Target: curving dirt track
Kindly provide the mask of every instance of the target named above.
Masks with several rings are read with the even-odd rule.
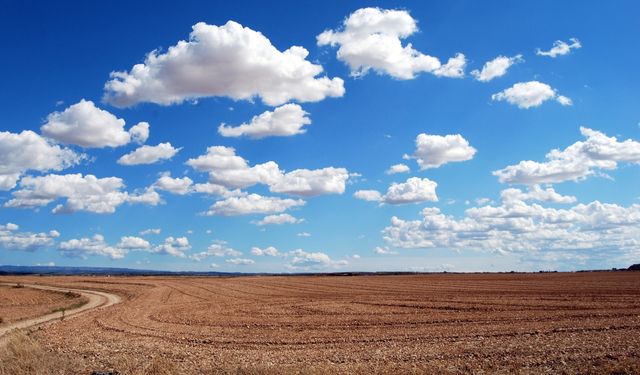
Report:
[[[339,277],[318,276],[210,278],[172,277],[53,277],[47,283],[83,289],[110,291],[125,297],[125,301],[106,310],[95,310],[71,320],[48,326],[37,332],[35,337],[51,351],[84,359],[84,371],[140,367],[155,356],[171,360],[180,373],[258,372],[383,373],[415,372],[438,373],[612,373],[640,373],[640,272],[589,272],[585,273],[432,275]]]
[[[74,289],[43,285],[29,284],[22,284],[23,287],[27,288],[51,291],[64,292],[70,291],[79,294],[88,300],[86,303],[74,308],[62,311],[58,311],[32,318],[21,320],[0,326],[0,341],[3,336],[16,329],[23,329],[28,328],[56,320],[72,317],[81,313],[101,307],[107,307],[119,303],[121,300],[119,296],[109,293],[80,289]],[[7,283],[0,283],[0,285],[7,286],[14,286],[17,284]]]

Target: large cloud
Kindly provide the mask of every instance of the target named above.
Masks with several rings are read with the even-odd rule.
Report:
[[[508,69],[513,65],[520,62],[524,61],[521,55],[517,55],[512,57],[499,56],[492,60],[485,63],[482,70],[473,70],[471,73],[478,81],[485,82],[491,81],[495,78],[500,77],[506,74]]]
[[[436,193],[437,183],[426,178],[413,177],[408,179],[403,183],[392,183],[384,195],[374,190],[360,190],[354,193],[355,198],[369,201],[374,201],[393,205],[415,203],[419,203],[429,201],[438,201]]]
[[[467,161],[472,159],[476,152],[475,148],[469,145],[469,142],[459,134],[442,136],[438,135],[430,135],[422,133],[417,136],[415,142],[416,146],[416,150],[413,155],[404,155],[405,159],[415,159],[422,170],[432,168],[437,168],[447,163]]]
[[[126,202],[153,205],[159,204],[159,196],[150,191],[139,194],[130,194],[121,190],[125,187],[122,179],[115,177],[98,178],[93,175],[72,174],[62,175],[51,174],[44,176],[36,177],[26,176],[20,182],[20,188],[12,193],[13,198],[4,203],[4,207],[25,208],[33,208],[45,206],[59,199],[67,199],[64,203],[56,206],[51,212],[56,213],[69,213],[77,211],[87,211],[97,213],[113,213],[118,206]]]
[[[197,253],[190,256],[191,259],[199,262],[209,257],[215,256],[216,257],[223,257],[227,256],[232,257],[241,257],[243,253],[230,247],[225,241],[221,241],[217,240],[208,246],[207,250],[202,252]]]
[[[516,252],[535,253],[549,251],[571,252],[590,250],[621,252],[637,251],[640,247],[640,205],[636,204],[627,207],[595,201],[587,204],[578,204],[566,209],[547,208],[535,203],[530,204],[518,198],[512,191],[500,206],[484,206],[467,209],[465,217],[458,219],[444,214],[437,208],[426,208],[422,210],[422,220],[403,220],[393,216],[390,225],[383,230],[384,239],[390,245],[402,248],[444,248],[456,250],[478,250],[494,252]],[[534,196],[529,196],[528,200],[535,200]],[[565,203],[572,199],[565,199]]]
[[[287,173],[281,170],[276,162],[270,161],[252,166],[243,158],[237,155],[234,148],[221,146],[212,146],[207,149],[207,153],[196,158],[189,159],[186,164],[199,171],[209,173],[209,178],[212,183],[224,186],[228,188],[246,188],[258,184],[267,185],[272,192],[303,196],[314,196],[324,194],[343,194],[350,173],[345,169],[331,167],[313,170],[303,169],[297,169]]]
[[[418,73],[427,72],[440,76],[453,77],[463,77],[466,63],[464,55],[458,54],[443,65],[438,58],[424,54],[414,49],[411,44],[402,45],[402,40],[418,31],[416,22],[406,10],[388,10],[377,8],[363,8],[357,10],[345,19],[340,30],[327,30],[317,36],[317,43],[321,46],[325,45],[338,46],[337,58],[346,63],[350,67],[352,76],[362,76],[372,69],[380,74],[387,74],[398,79],[413,79]]]
[[[161,143],[156,146],[152,146],[144,145],[129,153],[122,156],[117,162],[122,165],[129,165],[152,164],[164,160],[171,159],[175,154],[181,150],[181,148],[175,148],[168,142],[166,143]]]
[[[73,239],[60,243],[58,247],[59,250],[63,255],[71,257],[79,257],[85,259],[90,255],[106,256],[112,259],[123,259],[129,249],[111,246],[105,242],[104,236],[97,234],[90,238]]]
[[[194,25],[188,41],[181,41],[168,49],[166,53],[150,52],[142,64],[137,64],[128,72],[112,72],[110,81],[105,84],[104,101],[118,107],[127,107],[143,102],[151,102],[166,105],[203,97],[224,96],[237,100],[259,97],[268,105],[277,106],[292,100],[303,102],[316,102],[328,97],[341,97],[344,93],[343,80],[339,78],[317,77],[322,73],[323,68],[306,60],[309,51],[296,45],[280,53],[265,36],[258,32],[230,20],[223,26],[210,25],[201,22]]]
[[[54,144],[32,131],[25,130],[20,133],[0,132],[0,190],[9,190],[15,187],[18,180],[26,171],[31,170],[42,172],[53,170],[58,171],[75,165],[85,158],[86,155],[78,154],[67,148],[63,148]]]
[[[41,233],[21,232],[19,230],[19,226],[12,223],[8,223],[4,225],[0,225],[0,248],[3,249],[13,250],[32,251],[41,248],[52,246],[56,238],[60,236],[59,232],[52,230],[46,233],[42,232]]]
[[[571,99],[565,96],[557,94],[557,91],[547,84],[536,81],[515,83],[513,86],[491,96],[492,100],[497,101],[506,101],[511,104],[518,106],[519,108],[526,109],[539,106],[547,100],[554,99],[563,106],[573,105]]]
[[[155,188],[173,193],[173,194],[184,195],[191,192],[192,190],[193,181],[189,177],[175,178],[171,177],[170,172],[164,172],[153,185],[153,188]]]
[[[581,134],[586,137],[586,141],[579,141],[562,150],[554,149],[546,155],[547,162],[538,162],[526,160],[493,172],[502,183],[538,184],[545,183],[556,183],[566,181],[578,181],[596,173],[600,170],[615,170],[620,162],[640,164],[640,143],[630,139],[620,142],[614,137],[608,137],[604,133],[584,127],[580,127]]]
[[[274,197],[266,197],[256,194],[248,194],[238,197],[231,197],[215,202],[206,213],[207,215],[232,216],[255,214],[273,214],[282,212],[292,208],[304,205],[305,201],[301,200],[285,199]]]
[[[582,46],[579,40],[575,38],[570,38],[571,45],[565,42],[560,40],[555,41],[552,48],[547,51],[542,51],[539,47],[536,51],[536,54],[542,56],[547,56],[553,58],[559,56],[568,54],[573,49],[578,49],[582,47]]]
[[[141,123],[131,128],[129,132],[124,130],[125,121],[104,110],[97,108],[93,102],[82,99],[81,101],[68,107],[62,112],[55,112],[48,115],[47,121],[41,128],[42,133],[46,136],[66,144],[73,144],[88,148],[118,147],[129,143],[133,136],[135,141],[144,142],[148,136],[148,123]]]
[[[259,139],[272,136],[289,136],[306,133],[302,126],[311,124],[311,119],[307,117],[308,113],[303,110],[302,107],[296,104],[286,104],[277,108],[273,112],[266,111],[260,115],[252,118],[250,123],[244,123],[236,127],[230,127],[225,124],[221,124],[218,128],[218,132],[223,136],[228,137],[237,137],[246,136],[255,139]]]

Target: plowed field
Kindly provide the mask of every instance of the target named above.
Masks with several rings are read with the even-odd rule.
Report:
[[[213,278],[167,277],[4,277],[0,281],[20,281],[111,292],[123,296],[123,303],[44,327],[32,335],[49,351],[81,360],[80,373],[102,370],[134,371],[158,357],[166,360],[178,373],[258,372],[347,373],[396,372],[485,373],[509,372],[534,373],[640,373],[640,272],[586,272],[582,273],[509,274],[451,274],[400,276],[294,276]]]

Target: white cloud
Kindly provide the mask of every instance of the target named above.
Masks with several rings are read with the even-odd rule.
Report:
[[[122,236],[119,242],[116,246],[117,248],[131,250],[145,250],[151,248],[151,244],[146,240],[142,238],[134,236]]]
[[[298,235],[296,236],[301,237],[311,237],[311,234],[307,232],[301,232],[296,234]]]
[[[190,256],[190,258],[197,261],[201,261],[207,258],[212,256],[219,257],[226,257],[224,256],[237,257],[242,256],[242,252],[241,252],[230,247],[228,245],[225,241],[213,241],[213,243],[208,247],[206,251],[197,253]]]
[[[245,159],[235,154],[235,149],[230,147],[218,146],[207,147],[207,153],[196,158],[189,159],[186,164],[199,171],[209,173],[209,177],[211,182],[219,184],[229,188],[245,188],[259,183],[268,185],[277,181],[283,175],[276,163],[271,161],[266,163],[256,165],[250,167]]]
[[[59,244],[58,249],[63,255],[71,257],[78,257],[86,259],[88,255],[93,255],[106,256],[112,259],[123,259],[127,252],[127,249],[110,246],[106,243],[104,238],[101,234],[97,234],[90,238],[72,239],[68,241],[62,242]]]
[[[118,107],[128,107],[144,101],[167,105],[204,97],[225,96],[237,100],[249,100],[259,96],[267,105],[276,106],[294,100],[301,102],[316,102],[328,97],[339,97],[344,95],[343,80],[339,78],[317,77],[323,72],[323,68],[306,60],[308,50],[295,45],[281,53],[263,34],[229,20],[224,26],[209,25],[201,22],[194,25],[188,41],[180,41],[161,55],[156,51],[149,52],[143,64],[137,64],[128,72],[112,72],[110,81],[105,84],[104,101]]]
[[[85,155],[78,154],[67,148],[63,148],[54,144],[32,131],[25,130],[20,133],[0,132],[0,190],[9,190],[15,187],[18,180],[26,171],[31,170],[42,172],[53,170],[58,171],[75,165],[85,158]]]
[[[161,229],[159,228],[151,228],[139,232],[140,235],[147,235],[152,234],[157,235],[161,233]]]
[[[127,194],[127,202],[131,204],[144,204],[148,205],[153,206],[163,203],[163,202],[159,194],[155,191],[153,187],[150,187],[141,192],[135,192],[132,194]]]
[[[447,163],[467,161],[472,159],[477,151],[474,147],[470,146],[468,141],[459,134],[442,136],[438,135],[430,135],[422,133],[415,138],[416,150],[413,155],[405,155],[405,159],[415,159],[422,170],[432,168],[437,168]]]
[[[573,49],[578,49],[582,47],[582,46],[579,40],[575,38],[570,38],[571,45],[565,42],[560,40],[555,41],[552,48],[547,51],[542,51],[539,47],[536,51],[536,55],[552,57],[553,58],[559,56],[568,54]]]
[[[391,250],[387,247],[381,247],[379,246],[374,248],[374,253],[381,255],[394,255],[398,254],[398,252]]]
[[[270,225],[294,224],[302,223],[305,220],[299,219],[289,214],[283,213],[285,214],[278,214],[265,216],[264,218],[259,221],[253,222],[252,223],[259,226]]]
[[[51,174],[44,176],[36,177],[26,176],[20,182],[20,188],[12,193],[13,198],[6,202],[3,207],[24,208],[32,208],[45,206],[59,199],[67,199],[64,203],[56,206],[51,212],[56,213],[69,213],[77,211],[87,211],[97,213],[113,213],[118,206],[126,202],[154,205],[159,204],[159,196],[147,192],[142,195],[131,195],[121,190],[125,187],[122,179],[116,177],[98,178],[93,175],[72,174],[62,175]]]
[[[152,249],[153,252],[161,254],[165,254],[177,257],[185,258],[185,252],[192,248],[187,237],[181,237],[175,238],[171,236],[165,239],[163,244],[158,245]]]
[[[207,215],[232,216],[254,214],[267,214],[280,213],[294,207],[302,206],[306,203],[303,200],[285,199],[274,197],[267,197],[256,194],[248,194],[238,197],[231,197],[215,202],[206,213]]]
[[[272,136],[291,136],[305,133],[306,131],[303,126],[311,124],[311,120],[301,106],[289,103],[276,108],[273,112],[267,111],[258,116],[254,116],[249,124],[244,123],[236,127],[230,127],[223,123],[218,127],[218,131],[222,136],[229,137],[236,137],[247,136],[254,139],[259,139]]]
[[[576,202],[576,197],[572,196],[565,196],[558,193],[551,187],[543,189],[538,185],[532,185],[527,192],[523,192],[522,190],[513,188],[506,189],[501,192],[501,199],[503,202],[524,201],[528,201],[532,200],[536,201],[556,203],[563,203],[567,204]],[[483,202],[487,203],[488,201]]]
[[[503,200],[500,206],[482,206],[467,209],[463,218],[458,219],[444,214],[437,208],[430,207],[422,210],[422,218],[418,220],[403,220],[393,216],[390,225],[383,230],[383,235],[386,242],[394,247],[409,248],[442,248],[456,250],[475,250],[504,253],[523,253],[534,257],[547,252],[571,252],[581,254],[588,250],[598,250],[590,254],[627,253],[635,251],[640,247],[640,205],[636,204],[627,207],[595,201],[587,204],[578,204],[566,209],[559,209],[544,207],[538,204],[530,204],[518,199],[512,194],[508,194],[508,200]]]
[[[181,148],[175,148],[168,142],[166,143],[161,143],[155,146],[151,146],[145,145],[138,148],[130,153],[123,155],[117,162],[122,165],[129,165],[152,164],[162,160],[171,159],[175,154],[181,150]]]
[[[438,201],[436,193],[437,183],[426,178],[413,177],[408,179],[403,183],[392,183],[384,195],[374,190],[363,190],[357,191],[354,195],[355,198],[369,201],[375,201],[393,205],[413,203],[419,203],[427,201]]]
[[[225,262],[230,264],[238,266],[238,265],[242,266],[247,265],[251,265],[255,263],[255,261],[251,259],[239,258],[231,258],[233,259],[229,259],[225,260]]]
[[[554,99],[564,106],[573,104],[570,98],[557,94],[556,90],[547,84],[536,81],[515,83],[513,86],[491,96],[493,101],[506,101],[511,104],[516,105],[520,108],[526,109],[539,106],[547,100]]]
[[[301,249],[297,249],[287,254],[292,257],[292,259],[287,266],[291,269],[311,269],[335,267],[340,267],[345,266],[349,263],[346,260],[334,261],[325,253],[321,252],[307,252]]]
[[[437,183],[426,178],[413,177],[408,179],[403,183],[392,183],[383,197],[383,203],[395,204],[418,203],[428,201],[436,201],[438,200],[436,192]]]
[[[273,246],[269,246],[269,247],[262,249],[258,247],[252,247],[251,252],[253,255],[258,256],[278,256],[279,254],[278,250],[274,247]]]
[[[54,112],[48,115],[47,121],[41,128],[44,135],[66,144],[73,144],[88,148],[116,147],[124,145],[131,141],[131,134],[124,130],[125,121],[104,110],[97,108],[93,102],[82,99],[81,101],[68,107],[62,112]],[[148,126],[138,124],[132,128],[134,137],[138,141],[148,136]]]
[[[581,134],[586,137],[586,141],[579,141],[562,150],[554,149],[546,155],[547,162],[538,162],[527,160],[521,162],[493,172],[499,179],[503,183],[537,184],[562,182],[567,181],[578,181],[597,173],[597,170],[615,170],[620,162],[640,164],[640,142],[629,139],[620,142],[614,137],[608,137],[604,133],[581,126]]]
[[[328,167],[326,168],[313,170],[303,169],[298,169],[285,174],[273,184],[270,184],[270,192],[283,193],[302,196],[315,196],[325,194],[342,194],[345,190],[345,184],[349,178],[349,174],[347,170],[343,168]]]
[[[395,164],[390,167],[385,173],[389,175],[391,175],[401,173],[405,173],[410,172],[410,168],[407,165],[403,164]]]
[[[183,195],[191,192],[191,189],[193,182],[189,177],[176,178],[172,178],[169,172],[164,172],[153,185],[153,187],[161,190],[168,191],[174,194]]]
[[[347,169],[330,167],[315,170],[299,169],[286,173],[279,168],[278,164],[272,161],[252,166],[243,158],[237,155],[234,148],[221,146],[212,146],[207,149],[207,153],[196,158],[188,159],[187,164],[196,170],[209,173],[209,179],[212,183],[221,185],[228,188],[246,188],[258,184],[268,185],[271,192],[282,193],[304,196],[314,196],[324,194],[342,194],[345,189],[345,184],[349,177]]]
[[[33,251],[42,248],[48,247],[54,245],[55,238],[59,237],[60,233],[54,230],[47,232],[36,233],[26,232],[19,232],[19,226],[12,223],[8,223],[4,225],[0,225],[0,248],[10,250]]]
[[[418,31],[416,22],[406,10],[388,10],[377,8],[363,8],[357,10],[345,19],[340,30],[327,30],[317,36],[317,42],[318,46],[329,45],[334,46],[338,45],[337,58],[346,63],[350,67],[352,76],[362,76],[372,70],[380,74],[387,74],[398,79],[413,79],[418,73],[427,72],[442,76],[453,77],[460,77],[464,75],[463,71],[466,61],[463,54],[458,54],[449,60],[447,64],[442,65],[438,58],[426,55],[414,49],[411,44],[402,45],[402,40]]]
[[[517,55],[512,57],[503,56],[499,56],[492,60],[485,63],[481,71],[479,70],[474,70],[470,73],[477,80],[483,82],[487,82],[492,80],[495,78],[500,77],[506,74],[508,69],[513,65],[520,62],[524,61],[521,55]]]
[[[140,144],[142,144],[146,142],[149,136],[149,129],[150,125],[146,122],[141,122],[130,128],[129,133],[133,142]]]
[[[379,191],[373,190],[359,190],[354,193],[354,197],[361,200],[369,201],[373,201],[377,202],[382,201],[382,195]]]

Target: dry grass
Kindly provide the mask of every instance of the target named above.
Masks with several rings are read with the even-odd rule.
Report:
[[[79,366],[70,358],[66,358],[54,353],[47,352],[32,338],[23,331],[15,331],[7,337],[2,339],[4,342],[0,341],[0,375],[12,375],[23,374],[42,375],[65,374],[73,374]]]

